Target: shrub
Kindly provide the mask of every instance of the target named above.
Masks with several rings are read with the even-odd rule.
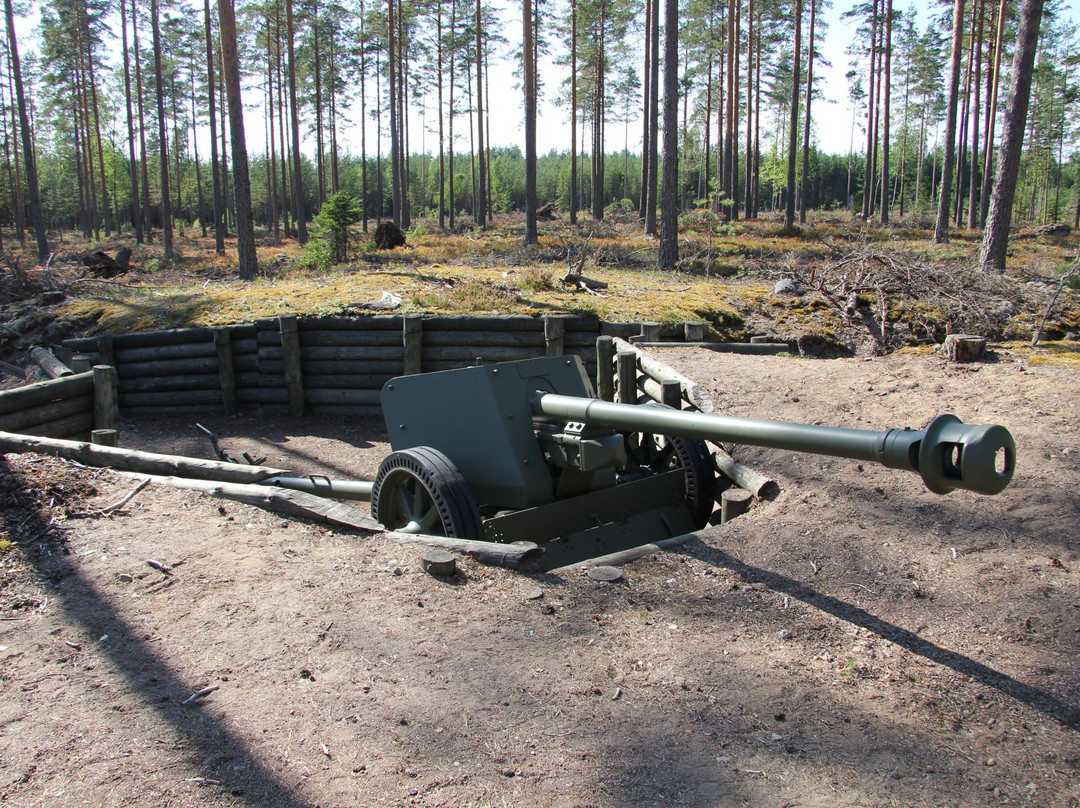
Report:
[[[351,237],[350,226],[360,218],[361,212],[358,200],[345,192],[338,192],[329,197],[313,220],[311,237],[305,247],[307,262],[321,268],[343,263],[349,260]]]

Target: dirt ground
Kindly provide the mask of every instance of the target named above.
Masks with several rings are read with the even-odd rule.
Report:
[[[1016,480],[1001,496],[931,495],[916,476],[846,461],[741,447],[736,457],[776,477],[781,494],[680,548],[631,563],[619,584],[596,583],[580,573],[525,575],[464,560],[450,582],[420,571],[417,549],[304,522],[153,484],[112,516],[95,515],[133,489],[133,479],[28,455],[0,458],[4,535],[15,544],[0,561],[0,801],[15,806],[906,806],[1080,806],[1080,411],[1080,374],[1004,355],[973,366],[949,366],[933,355],[827,360],[730,356],[689,349],[664,349],[658,356],[712,390],[725,413],[874,429],[924,425],[938,411],[1008,426],[1020,447]],[[270,464],[342,477],[370,477],[386,449],[380,424],[372,421],[206,417],[230,452],[266,455]],[[210,457],[209,445],[187,419],[122,424],[122,445]],[[148,558],[171,565],[171,576],[147,565]],[[217,689],[185,705],[190,694],[209,686]]]

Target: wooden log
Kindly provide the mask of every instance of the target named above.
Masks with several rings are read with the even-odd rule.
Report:
[[[535,355],[542,355],[539,349],[545,346],[545,337],[542,331],[533,332],[511,331],[504,332],[480,331],[434,331],[426,330],[424,338],[425,347],[443,346],[456,347],[488,346],[499,347],[536,347]]]
[[[110,335],[104,335],[97,338],[97,349],[98,357],[96,365],[105,365],[115,367],[116,363],[113,337]]]
[[[92,391],[87,393],[33,406],[20,410],[0,415],[0,430],[11,432],[21,432],[35,425],[61,419],[80,414],[92,415],[94,410],[94,399]]]
[[[257,353],[239,354],[234,349],[233,363],[234,361],[234,369],[238,372],[258,372],[259,368],[259,358]]]
[[[347,404],[311,404],[308,408],[312,414],[323,416],[340,416],[354,418],[369,418],[382,419],[382,409],[380,405]]]
[[[298,326],[301,331],[306,330],[384,330],[399,331],[401,327],[401,315],[358,315],[354,316],[302,317],[298,319]],[[260,318],[255,322],[254,327],[261,331],[268,330],[275,332],[279,332],[279,323],[277,318],[272,317]]]
[[[279,318],[279,327],[283,352],[285,381],[288,394],[290,414],[298,417],[304,415],[304,390],[299,337],[297,329],[297,321],[295,315],[284,315]]]
[[[635,342],[635,346],[643,349],[652,348],[701,348],[717,352],[744,355],[772,355],[791,352],[792,348],[788,343],[724,343],[702,342],[657,342],[653,343]]]
[[[402,344],[402,331],[400,327],[395,330],[298,330],[301,347],[324,346],[364,347],[373,346],[398,346]],[[270,331],[260,331],[256,341],[257,346],[280,346],[280,335]]]
[[[185,343],[174,345],[165,345],[131,348],[114,348],[116,362],[120,365],[137,362],[146,362],[158,360],[169,361],[173,360],[216,356],[216,351],[214,341],[202,343]]]
[[[69,367],[77,374],[91,371],[92,365],[90,358],[87,354],[77,353],[79,354],[72,354]]]
[[[29,353],[30,359],[42,369],[50,378],[55,379],[64,377],[74,375],[75,371],[56,358],[50,350],[44,347],[38,346],[31,349]]]
[[[387,381],[399,374],[342,374],[326,375],[305,373],[305,385],[308,390],[323,389],[353,389],[380,390]]]
[[[741,488],[750,492],[758,498],[766,497],[778,490],[778,485],[776,481],[734,460],[722,447],[710,442],[713,447],[715,465],[717,470]]]
[[[246,465],[172,455],[168,455],[95,445],[86,442],[51,439],[0,431],[0,453],[15,453],[30,452],[75,460],[85,465],[151,474],[183,476],[189,478],[230,482],[253,483],[276,476],[290,476],[292,472],[283,469]]]
[[[401,375],[402,365],[401,360],[367,359],[342,359],[340,360],[305,360],[303,364],[305,375],[361,375],[366,374],[394,376]],[[262,361],[258,366],[263,375],[284,375],[284,362],[280,359]]]
[[[118,431],[115,429],[95,429],[91,431],[91,443],[95,445],[114,447],[118,447]]]
[[[307,401],[312,404],[343,404],[380,405],[381,388],[369,389],[309,389],[306,392]]]
[[[625,351],[619,350],[616,359],[617,369],[618,401],[622,403],[637,403],[637,354],[632,351]]]
[[[564,347],[568,349],[573,348],[581,348],[591,350],[595,348],[596,341],[599,335],[594,332],[568,332],[564,335]]]
[[[118,368],[118,372],[123,378],[140,377],[164,377],[184,374],[217,373],[218,369],[218,364],[216,356],[209,357],[167,360],[160,360],[132,363],[126,363]]]
[[[747,512],[753,499],[751,492],[738,488],[729,488],[721,494],[721,524],[725,524],[731,520]]]
[[[362,511],[342,502],[326,499],[310,493],[262,485],[238,484],[223,482],[181,478],[173,476],[140,475],[156,483],[187,490],[192,490],[258,507],[275,512],[304,517],[329,524],[347,527],[381,535],[395,542],[419,546],[441,548],[473,556],[478,562],[525,570],[537,570],[544,551],[533,543],[508,544],[386,531],[384,527]]]
[[[216,328],[214,332],[214,342],[218,363],[218,370],[221,400],[224,413],[228,415],[235,415],[238,409],[236,375],[232,352],[232,341],[230,331],[225,328]]]
[[[611,336],[599,336],[595,341],[596,359],[596,390],[598,397],[606,401],[613,401],[615,388],[614,383],[614,348]]]
[[[20,436],[32,439],[61,439],[76,436],[87,436],[94,426],[93,413],[87,412],[85,413],[78,413],[51,421],[43,422],[26,427]]]
[[[120,396],[120,401],[125,411],[130,407],[151,407],[181,405],[201,405],[205,411],[209,412],[221,406],[221,390],[215,387],[210,389],[161,392],[149,392],[127,393]]]
[[[97,429],[115,429],[118,418],[117,383],[117,373],[114,367],[106,365],[95,365],[93,369],[94,391],[94,424]]]
[[[620,566],[661,551],[683,545],[700,537],[695,533],[688,533],[614,553],[589,559],[548,571],[552,574],[557,574],[599,566]]]
[[[703,342],[707,339],[708,331],[708,323],[697,321],[688,321],[683,323],[683,339],[687,342]]]
[[[404,345],[397,346],[376,346],[372,347],[356,346],[311,346],[299,349],[301,359],[305,362],[324,360],[338,361],[345,360],[388,360],[395,361],[400,371],[404,355]],[[280,347],[260,346],[258,353],[260,365],[264,362],[284,359],[284,349]]]
[[[545,355],[549,357],[555,357],[564,355],[565,319],[561,317],[545,316],[543,320],[543,335],[545,347]]]
[[[87,394],[92,394],[94,385],[93,372],[89,371],[55,380],[44,381],[6,391],[0,392],[0,415],[21,411],[56,401]]]
[[[230,342],[234,356],[242,354],[256,354],[258,350],[258,346],[257,339],[253,337],[249,338],[238,338],[230,327],[225,330],[230,332]]]
[[[179,415],[194,416],[196,419],[221,412],[218,406],[203,404],[193,404],[191,405],[142,406],[124,406],[124,415],[129,416],[148,416],[155,417]],[[282,406],[283,411],[288,408]]]
[[[539,317],[524,315],[507,315],[503,316],[439,316],[427,318],[425,322],[425,331],[431,332],[448,330],[463,331],[533,331],[538,333],[542,331],[542,324]]]
[[[422,373],[422,350],[425,338],[423,327],[423,318],[418,315],[411,315],[403,318],[402,323],[402,338],[404,351],[403,366],[403,375],[410,375]]]
[[[703,412],[713,412],[715,407],[711,393],[706,389],[687,377],[679,373],[639,348],[622,339],[614,338],[615,346],[620,352],[627,351],[634,351],[637,357],[637,361],[643,372],[658,382],[662,383],[668,380],[677,380],[682,384],[683,396],[693,407]]]
[[[179,391],[196,390],[220,390],[220,375],[215,373],[185,374],[173,376],[153,377],[121,377],[118,381],[118,390],[121,395],[129,393]]]
[[[207,327],[194,327],[190,328],[147,331],[115,336],[114,341],[117,348],[134,348],[161,345],[174,345],[187,342],[209,342],[213,340],[212,330]],[[66,339],[63,344],[75,351],[85,352],[97,348],[99,337]],[[239,328],[250,328],[250,326],[239,326]]]
[[[974,335],[951,334],[946,337],[943,346],[943,351],[948,361],[955,363],[965,363],[975,361],[983,357],[986,348],[987,340],[982,337]]]
[[[465,346],[456,347],[452,346],[439,346],[431,347],[425,344],[422,354],[425,367],[429,361],[456,361],[467,362],[471,359],[481,358],[485,363],[489,363],[518,360],[538,357],[544,355],[537,349],[527,347],[523,348],[491,346],[479,346],[475,347]]]

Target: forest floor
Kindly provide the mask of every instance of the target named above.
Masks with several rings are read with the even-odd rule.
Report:
[[[446,581],[421,572],[417,549],[152,484],[108,516],[101,512],[135,488],[133,478],[31,455],[0,456],[0,801],[15,806],[567,806],[979,806],[1003,804],[1080,808],[1080,452],[1080,378],[1075,341],[1061,340],[1053,352],[999,344],[987,361],[955,366],[929,351],[907,349],[879,357],[872,334],[840,358],[730,356],[695,348],[657,348],[657,357],[713,391],[720,413],[872,429],[925,425],[936,412],[951,411],[966,422],[1001,423],[1014,432],[1019,456],[1015,481],[1000,496],[930,494],[916,476],[845,460],[742,447],[735,456],[778,480],[780,492],[726,525],[707,528],[688,544],[629,564],[618,584],[599,583],[579,573],[521,574],[460,559],[458,575]],[[361,419],[294,420],[256,415],[205,418],[230,453],[262,454],[274,466],[344,478],[369,478],[388,449],[382,423]],[[121,422],[121,445],[209,458],[210,446],[186,418]]]

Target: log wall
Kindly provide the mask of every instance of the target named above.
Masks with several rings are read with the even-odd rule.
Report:
[[[95,424],[95,375],[93,370],[0,392],[0,431],[15,432],[46,437],[64,438],[71,437],[88,437]]]
[[[399,375],[550,355],[579,355],[592,376],[596,368],[595,342],[601,332],[627,334],[641,329],[631,324],[601,324],[597,317],[461,316],[382,315],[361,317],[262,318],[254,324],[212,328],[193,328],[66,340],[58,351],[63,356],[79,357],[90,365],[110,362],[116,369],[119,410],[126,415],[253,411],[346,415],[379,415],[379,394],[385,381]]]

